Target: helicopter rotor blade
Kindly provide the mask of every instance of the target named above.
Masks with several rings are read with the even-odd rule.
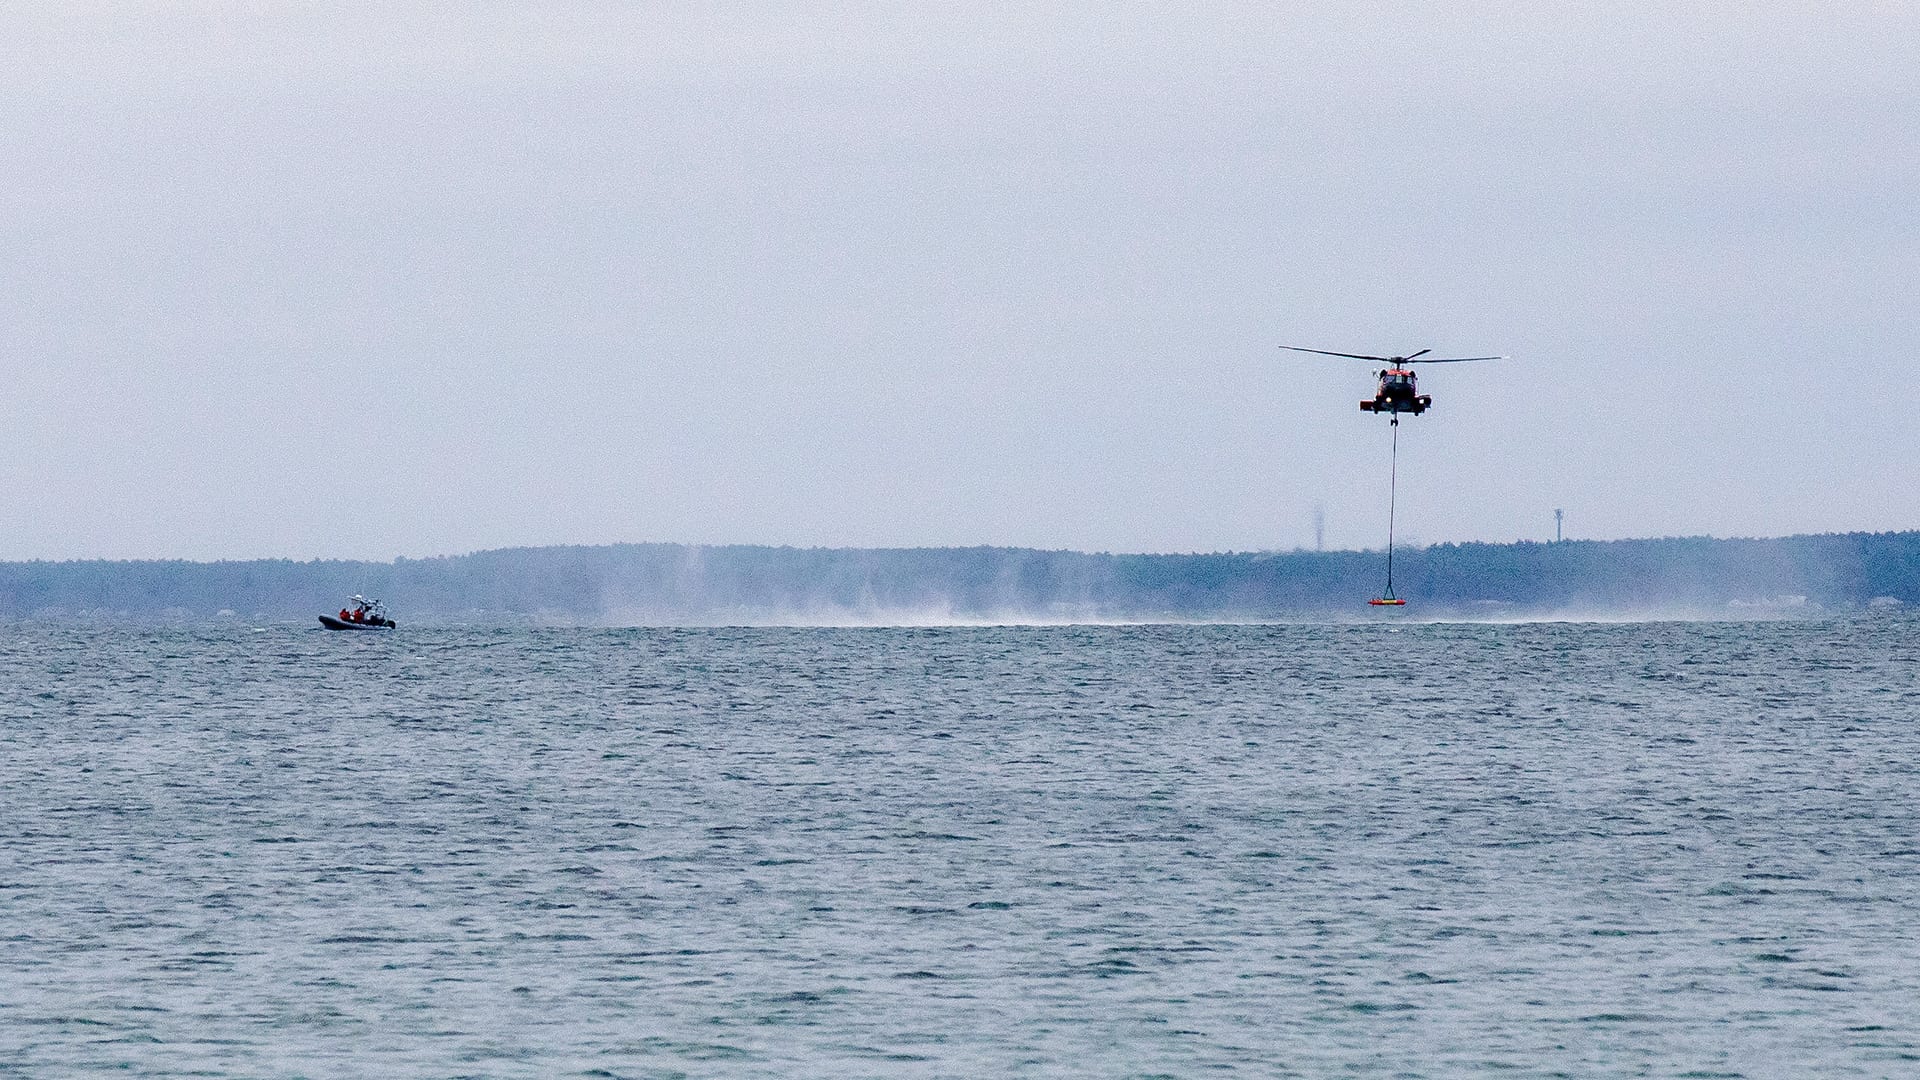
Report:
[[[1396,362],[1403,363],[1411,361],[1431,351],[1430,349],[1422,349],[1422,350],[1404,357],[1396,358]]]
[[[1353,354],[1288,346],[1278,346],[1284,349],[1314,354],[1389,363],[1397,362],[1402,358],[1377,356],[1361,354]]]
[[[1438,358],[1420,361],[1420,363],[1429,364],[1481,361],[1503,359],[1503,356],[1484,356],[1482,357],[1447,358]]]

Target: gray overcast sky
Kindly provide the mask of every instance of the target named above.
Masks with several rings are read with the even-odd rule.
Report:
[[[1361,352],[1501,352],[1512,361],[1429,369],[1435,409],[1402,427],[1402,534],[1424,541],[1550,537],[1555,505],[1577,537],[1920,528],[1913,350],[1920,345],[1920,10],[1910,3],[1129,4],[156,2],[10,5],[0,17],[1,428],[0,558],[428,555],[507,545],[650,540],[845,545],[1015,544],[1100,550],[1238,550],[1311,545],[1313,505],[1324,503],[1329,546],[1383,542],[1388,427],[1355,407],[1372,389],[1367,364],[1280,353],[1279,343]]]

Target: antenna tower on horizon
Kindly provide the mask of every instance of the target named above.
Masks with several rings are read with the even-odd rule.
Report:
[[[1315,539],[1315,551],[1324,551],[1325,508],[1323,503],[1315,503],[1313,510],[1313,523]]]
[[[1557,507],[1554,511],[1556,535],[1555,536],[1555,542],[1558,543],[1562,541],[1562,528],[1563,510]]]

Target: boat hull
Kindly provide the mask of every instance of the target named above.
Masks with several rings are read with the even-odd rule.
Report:
[[[329,630],[346,631],[382,630],[395,628],[395,624],[390,621],[378,624],[372,623],[359,623],[344,621],[336,617],[322,614],[318,617],[322,626]]]

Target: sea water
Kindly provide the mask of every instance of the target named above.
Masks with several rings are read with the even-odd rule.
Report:
[[[154,630],[9,627],[0,668],[0,1074],[242,1077],[1099,1076],[1920,1076],[1920,621],[1898,617],[1746,623],[657,630]]]

